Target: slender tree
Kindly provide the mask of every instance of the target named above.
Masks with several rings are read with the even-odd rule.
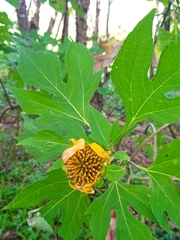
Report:
[[[18,0],[19,4],[19,9],[15,10],[17,11],[17,16],[19,28],[24,30],[28,32],[29,32],[30,28],[30,26],[28,20],[28,16],[26,8],[26,4],[25,0]]]
[[[39,28],[39,21],[40,7],[41,4],[40,4],[39,0],[33,0],[34,6],[35,6],[34,8],[33,15],[31,19],[30,26],[30,30],[33,29],[38,30]]]
[[[84,15],[82,18],[76,11],[76,42],[80,42],[85,45],[86,45],[87,39],[87,34],[86,36],[87,28],[87,14],[89,9],[90,1],[91,0],[77,0],[78,3],[81,9],[83,10]]]
[[[100,4],[101,0],[96,0],[96,13],[95,22],[95,26],[93,36],[94,34],[93,40],[96,41],[97,41],[98,37],[99,29],[99,18],[101,7],[100,9]]]
[[[110,12],[110,8],[113,1],[114,0],[108,0],[108,11],[107,15],[106,28],[106,37],[108,40],[109,36],[109,22]]]
[[[69,20],[68,9],[69,11],[68,6],[68,0],[65,0],[65,9],[63,13],[64,20],[63,24],[64,22],[63,26],[62,35],[62,39],[61,37],[63,43],[65,36],[68,36],[68,30],[69,24]]]

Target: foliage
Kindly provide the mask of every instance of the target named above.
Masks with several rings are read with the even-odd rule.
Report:
[[[85,226],[89,229],[94,239],[105,239],[110,223],[110,214],[111,210],[116,210],[116,239],[154,239],[153,233],[146,224],[145,219],[153,222],[160,226],[172,237],[168,219],[180,229],[180,222],[178,222],[180,194],[178,183],[180,179],[179,173],[180,163],[180,154],[178,150],[180,139],[175,140],[165,146],[152,164],[147,168],[138,165],[133,162],[133,158],[118,149],[121,142],[140,121],[147,120],[156,120],[159,124],[172,123],[180,119],[180,101],[178,97],[168,98],[166,94],[173,90],[179,89],[180,65],[178,59],[180,52],[180,44],[173,42],[166,46],[162,52],[157,71],[152,79],[148,79],[148,72],[153,53],[152,24],[156,10],[152,10],[135,28],[126,39],[117,56],[112,68],[111,77],[117,91],[123,102],[126,115],[126,121],[123,127],[119,128],[117,120],[113,125],[100,113],[90,105],[91,98],[98,86],[102,72],[93,73],[93,58],[89,50],[79,43],[69,42],[65,56],[42,49],[28,49],[18,43],[17,45],[19,57],[18,72],[24,83],[23,87],[8,86],[19,103],[24,114],[24,127],[23,134],[17,138],[20,145],[25,146],[31,154],[35,156],[39,162],[45,162],[56,159],[54,165],[48,170],[45,178],[36,181],[22,189],[16,197],[2,209],[14,209],[34,207],[38,209],[33,221],[44,219],[44,230],[49,230],[49,226],[53,224],[55,217],[61,224],[58,233],[65,240],[76,239],[80,234],[80,230]],[[104,167],[104,174],[102,184],[97,185],[100,196],[92,196],[76,190],[69,186],[61,156],[64,150],[72,146],[70,138],[83,139],[88,143],[96,142],[106,150],[111,150],[112,164]],[[144,172],[149,178],[149,185],[145,186],[138,184],[129,184],[127,177],[130,165],[137,168],[139,172]]]

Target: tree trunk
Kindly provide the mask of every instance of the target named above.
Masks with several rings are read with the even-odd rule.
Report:
[[[47,31],[50,32],[52,32],[52,30],[54,26],[56,20],[57,14],[56,10],[54,16],[51,16],[50,23],[49,21],[49,26]]]
[[[63,15],[64,13],[64,21],[62,33],[62,43],[64,40],[65,36],[68,36],[69,19],[68,12],[69,8],[68,10],[68,0],[65,0],[65,9]]]
[[[25,0],[18,0],[19,4],[19,9],[15,10],[17,11],[17,15],[19,28],[26,31],[27,32],[29,32],[29,28],[30,30],[29,26],[28,17],[26,9],[26,4]]]
[[[33,0],[35,6],[33,15],[31,19],[30,26],[30,30],[34,29],[37,30],[39,29],[39,20],[40,6],[41,5],[39,1],[40,0]]]
[[[106,28],[106,37],[108,40],[109,36],[109,24],[110,10],[111,4],[113,0],[108,0],[108,11],[107,15]]]
[[[77,0],[77,1],[79,5],[83,11],[84,13],[84,17],[82,18],[77,12],[76,15],[76,42],[80,42],[85,45],[86,45],[87,39],[86,30],[87,32],[87,13],[89,9],[90,1],[91,0]]]
[[[96,0],[96,15],[95,22],[94,35],[93,40],[96,41],[97,41],[98,37],[99,29],[99,22],[100,8],[100,1],[102,0]]]

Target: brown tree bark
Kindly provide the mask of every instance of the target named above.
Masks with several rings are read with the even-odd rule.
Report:
[[[56,10],[54,16],[51,16],[50,23],[49,21],[49,26],[47,31],[50,32],[52,32],[52,30],[54,26],[56,20],[57,14]]]
[[[108,11],[107,15],[106,28],[106,37],[108,40],[109,36],[109,22],[110,12],[110,8],[113,0],[108,0]]]
[[[30,30],[35,29],[35,30],[39,30],[39,20],[40,6],[41,5],[39,1],[40,0],[33,0],[33,2],[35,6],[33,15],[31,19],[30,26]]]
[[[89,9],[90,1],[91,0],[77,0],[77,1],[79,5],[83,11],[84,13],[84,17],[82,18],[77,12],[76,15],[76,42],[80,42],[85,45],[86,45],[87,39],[86,30],[87,32],[87,13]]]
[[[64,13],[64,21],[62,33],[62,38],[61,39],[63,43],[65,36],[68,36],[68,30],[69,24],[69,20],[68,9],[69,11],[68,6],[68,0],[65,0],[65,9],[63,15]]]
[[[96,14],[95,23],[94,34],[93,32],[94,35],[93,40],[96,41],[97,41],[98,37],[99,29],[99,17],[101,8],[100,7],[100,1],[102,0],[96,0]]]
[[[28,15],[26,9],[26,4],[25,0],[18,0],[19,4],[19,9],[16,10],[17,14],[19,28],[26,31],[27,32],[29,32],[30,26],[29,28]]]

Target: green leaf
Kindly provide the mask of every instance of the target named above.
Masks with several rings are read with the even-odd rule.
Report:
[[[113,156],[114,159],[122,160],[126,162],[128,162],[130,159],[131,158],[127,155],[128,154],[122,151],[119,151],[115,152],[115,154]]]
[[[110,225],[110,212],[115,209],[116,213],[116,239],[127,240],[127,239],[136,240],[152,240],[153,238],[150,231],[148,227],[133,216],[129,209],[130,205],[136,211],[152,220],[152,221],[157,222],[152,213],[149,206],[149,201],[150,189],[144,186],[128,185],[119,182],[115,182],[110,184],[109,188],[107,189],[105,193],[95,200],[90,206],[87,211],[88,214],[92,213],[91,223],[91,227],[93,238],[94,240],[105,239]]]
[[[163,3],[165,6],[168,6],[169,0],[159,0],[159,2]]]
[[[60,160],[55,161],[53,164],[47,171],[48,172],[56,170],[62,168],[63,163],[62,160],[63,159],[58,159]]]
[[[0,23],[4,24],[5,25],[12,25],[12,23],[8,17],[7,13],[3,12],[0,12]]]
[[[10,39],[7,27],[5,26],[0,26],[0,44],[4,43],[4,41],[8,41],[9,43]]]
[[[19,8],[19,4],[18,0],[4,0],[13,6],[17,9]]]
[[[165,146],[157,158],[151,166],[147,170],[147,172],[151,178],[153,183],[153,186],[150,201],[152,211],[155,216],[161,225],[168,231],[163,223],[164,213],[168,213],[168,216],[177,227],[180,228],[180,224],[179,220],[180,210],[179,206],[180,200],[180,190],[177,184],[172,179],[180,179],[180,152],[178,151],[180,144],[180,139],[178,139],[173,141],[169,144]]]
[[[62,0],[54,0],[56,1],[53,0],[49,0],[49,5],[54,8],[57,12],[61,12],[61,14],[64,10],[65,8],[65,2]]]
[[[24,136],[16,137],[17,140],[20,141],[19,145],[24,145],[29,152],[36,157],[39,162],[48,161],[61,156],[63,151],[68,147],[72,145],[70,141],[71,138],[75,138],[77,140],[81,138],[85,138],[85,141],[89,142],[89,139],[86,134],[83,127],[77,122],[69,118],[55,113],[51,111],[45,111],[41,116],[35,119],[25,117],[23,130],[24,132]],[[60,135],[58,143],[55,142],[48,146],[48,142],[52,138],[47,138],[45,139],[43,134],[41,139],[39,135],[37,138],[37,134],[41,132],[45,134],[51,131],[58,139]]]
[[[117,118],[116,121],[112,124],[110,138],[111,136],[112,142],[113,145],[118,142],[120,134],[122,133],[122,129],[119,129],[119,121]]]
[[[85,123],[88,125],[87,118],[88,120],[89,103],[92,96],[98,85],[100,78],[100,73],[93,73],[93,59],[91,54],[82,44],[76,43],[70,43],[66,55],[66,67],[68,74],[68,81],[66,85],[61,78],[61,67],[59,59],[53,54],[39,52],[35,52],[26,48],[19,47],[20,55],[19,73],[26,84],[37,87],[46,91],[47,93],[38,92],[26,90],[22,90],[11,88],[12,91],[25,112],[29,114],[41,114],[44,110],[48,109]]]
[[[110,149],[110,140],[111,126],[109,121],[99,112],[95,109],[91,107],[90,109],[89,116],[89,121],[92,133],[91,132],[90,138],[91,138],[97,143],[104,147],[106,149]]]
[[[35,206],[41,203],[47,199],[51,200],[39,210],[40,216],[44,218],[49,224],[55,216],[57,212],[61,210],[62,216],[62,223],[60,229],[60,233],[61,237],[65,240],[73,240],[77,238],[79,233],[79,229],[83,222],[89,224],[89,216],[84,214],[89,204],[87,196],[80,192],[72,189],[69,187],[68,180],[64,172],[61,169],[49,172],[46,179],[38,181],[30,185],[23,189],[15,199],[7,206],[3,209],[26,208],[31,206]]]
[[[75,11],[83,18],[84,16],[84,12],[83,11],[78,4],[76,0],[70,0],[72,6]]]
[[[180,32],[177,26],[175,26],[173,30],[170,32],[166,31],[162,28],[159,28],[158,31],[158,40],[156,46],[156,52],[159,56],[163,50],[165,47],[165,46],[169,44],[173,41],[176,43],[179,43],[180,41]]]
[[[37,132],[35,137],[31,137],[24,140],[18,143],[18,145],[29,146],[35,148],[37,148],[40,153],[41,151],[41,161],[48,161],[56,158],[61,156],[62,152],[71,145],[70,141],[66,138],[59,135],[55,132],[51,130],[43,130]],[[44,155],[44,159],[43,157]]]
[[[120,167],[116,165],[107,165],[106,168],[105,173],[106,171],[105,177],[110,181],[117,181],[121,179],[124,175],[126,173],[126,169],[122,167]]]
[[[133,31],[124,42],[123,46],[122,46],[114,63],[112,73],[112,79],[119,93],[123,100],[126,112],[126,127],[123,134],[125,134],[129,128],[138,122],[147,119],[152,119],[157,120],[163,123],[172,123],[175,121],[179,120],[180,102],[180,98],[169,98],[165,95],[170,91],[180,88],[180,81],[178,80],[180,77],[180,64],[178,60],[180,53],[180,44],[171,43],[170,45],[165,48],[161,56],[157,71],[153,79],[149,80],[147,76],[153,52],[152,31],[152,23],[155,11],[153,10],[141,21],[140,21]]]

